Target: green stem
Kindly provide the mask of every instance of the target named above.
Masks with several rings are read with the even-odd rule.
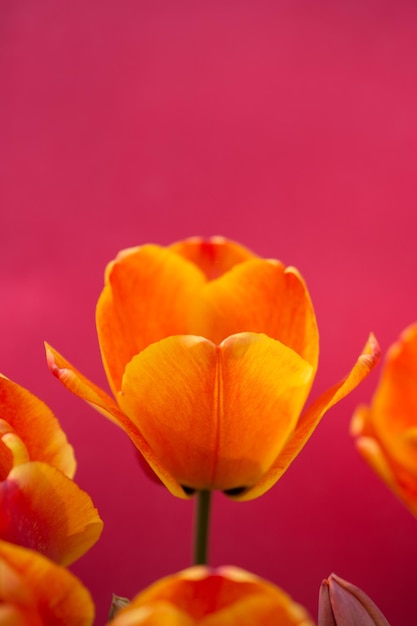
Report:
[[[197,492],[194,534],[194,565],[207,565],[209,525],[210,513],[211,495],[211,491],[202,490]]]

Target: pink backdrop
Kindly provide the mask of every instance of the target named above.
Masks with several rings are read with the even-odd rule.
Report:
[[[1,158],[0,269],[2,301],[0,311],[1,371],[44,399],[58,415],[78,455],[77,482],[91,494],[106,524],[102,540],[72,568],[92,591],[98,606],[97,624],[104,623],[111,592],[130,596],[156,578],[189,565],[192,503],[177,500],[143,476],[127,438],[105,419],[63,389],[46,369],[42,342],[46,339],[95,382],[106,385],[95,336],[94,307],[102,285],[104,265],[122,248],[147,242],[164,244],[191,235],[222,234],[243,243],[258,253],[297,266],[307,280],[321,330],[321,363],[314,394],[336,381],[349,370],[372,329],[384,350],[417,315],[416,267],[417,139],[417,4],[410,2],[356,0],[187,2],[121,0],[56,2],[52,0],[3,0],[0,5],[1,87],[0,114]],[[415,614],[417,522],[358,457],[348,433],[348,422],[357,403],[369,400],[379,377],[377,373],[328,415],[303,453],[271,492],[253,502],[237,504],[216,493],[213,513],[212,564],[239,564],[281,585],[315,615],[319,582],[333,571],[365,589],[379,605],[393,625],[402,626]]]

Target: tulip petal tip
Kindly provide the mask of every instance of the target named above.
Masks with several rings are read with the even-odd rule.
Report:
[[[46,358],[48,367],[52,374],[58,378],[59,376],[59,369],[57,365],[56,364],[54,355],[50,346],[45,341],[44,345],[45,345]]]
[[[368,342],[371,349],[371,353],[369,354],[363,355],[363,360],[367,363],[373,367],[377,363],[381,356],[381,349],[375,336],[371,331],[369,337]]]

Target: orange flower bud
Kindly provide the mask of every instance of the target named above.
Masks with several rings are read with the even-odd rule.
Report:
[[[50,370],[71,391],[84,399],[124,429],[156,474],[174,495],[186,497],[195,490],[218,489],[237,499],[251,499],[267,491],[281,476],[306,443],[325,412],[360,383],[378,361],[379,347],[372,336],[348,376],[317,399],[306,411],[302,412],[317,370],[318,356],[318,334],[314,312],[306,286],[298,271],[275,260],[262,259],[235,243],[219,238],[208,240],[190,239],[165,248],[149,245],[123,251],[106,269],[104,288],[97,305],[96,321],[103,362],[115,400],[88,380],[53,349],[46,348]]]
[[[258,624],[264,626],[314,626],[306,610],[294,601],[279,588],[243,570],[232,567],[224,567],[213,570],[202,566],[195,566],[171,576],[161,579],[136,596],[130,604],[118,612],[114,620],[110,622],[111,626],[150,626],[163,624],[167,626],[251,626]]]
[[[360,406],[355,412],[351,426],[351,431],[356,440],[357,449],[376,472],[405,504],[416,517],[417,514],[417,322],[407,328],[387,353],[379,383],[370,407]]]

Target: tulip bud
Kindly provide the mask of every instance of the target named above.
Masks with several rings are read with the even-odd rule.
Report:
[[[378,608],[364,592],[355,586],[333,574],[331,574],[329,578],[323,581],[321,586],[319,598],[319,603],[318,626],[389,626],[389,623]]]
[[[114,618],[118,611],[123,608],[127,606],[130,602],[131,601],[127,598],[119,596],[113,593],[112,595],[112,599],[111,606],[109,612],[109,620]]]

